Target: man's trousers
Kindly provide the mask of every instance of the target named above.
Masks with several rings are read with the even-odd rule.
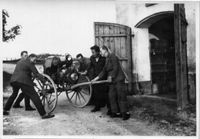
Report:
[[[109,97],[111,109],[112,113],[124,113],[128,111],[128,107],[127,96],[125,90],[125,83],[121,81],[122,82],[119,82],[113,83],[109,85]]]
[[[110,108],[108,94],[108,86],[105,84],[97,84],[92,86],[93,88],[92,98],[94,102],[95,107],[99,108],[101,107],[105,107],[103,106],[107,105],[108,109]]]
[[[46,113],[39,97],[33,86],[26,85],[21,83],[16,82],[12,82],[14,83],[11,83],[12,89],[13,87],[13,92],[11,96],[9,98],[6,104],[5,105],[4,110],[8,111],[10,110],[12,105],[18,94],[19,89],[21,89],[24,94],[30,98],[38,111],[41,116],[45,115]]]
[[[25,108],[30,108],[31,107],[30,104],[30,98],[23,94],[25,93],[21,92],[17,98],[17,99],[14,104],[14,106],[19,106],[22,100],[24,99],[25,104]]]

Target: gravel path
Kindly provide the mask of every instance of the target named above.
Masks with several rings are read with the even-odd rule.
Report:
[[[4,128],[4,134],[23,135],[105,135],[103,136],[112,135],[161,135],[161,133],[156,132],[155,128],[146,124],[145,122],[135,120],[133,115],[128,121],[124,121],[118,118],[112,119],[106,115],[106,108],[103,108],[100,112],[92,113],[89,111],[93,108],[90,106],[83,108],[76,108],[69,104],[66,98],[64,92],[59,98],[58,104],[55,111],[54,110],[55,117],[51,119],[47,119],[45,120],[41,119],[39,115],[36,111],[28,112],[23,109],[12,109],[9,116],[4,116],[3,124]]]

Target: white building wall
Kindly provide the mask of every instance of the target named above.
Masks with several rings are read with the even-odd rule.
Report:
[[[137,73],[139,77],[139,81],[150,81],[151,79],[150,59],[149,50],[149,40],[148,29],[136,28],[135,29],[135,25],[143,19],[153,14],[166,11],[174,11],[174,3],[172,2],[163,2],[153,6],[147,7],[145,7],[145,3],[129,2],[117,1],[116,4],[116,10],[117,18],[116,16],[117,23],[123,24],[128,26],[132,28],[132,34],[134,34],[134,38],[132,38],[132,43],[133,65],[133,74]],[[195,15],[195,11],[197,3],[191,2],[184,2],[185,6],[186,18],[189,24],[187,30],[188,34],[187,35],[188,43],[187,41],[188,49],[188,61],[189,65],[195,66]]]
[[[193,3],[191,2],[186,2],[185,4],[186,18],[188,23],[187,30],[187,52],[188,60],[189,72],[195,72],[196,68],[195,70],[196,60],[196,23],[195,25],[196,21],[197,20],[195,20],[197,16],[195,13],[198,8],[199,4],[198,4],[194,2]]]
[[[145,29],[135,29],[135,33],[136,39],[135,39],[137,43],[137,53],[135,53],[136,55],[137,60],[137,64],[136,66],[137,72],[135,73],[138,73],[139,77],[139,81],[146,81],[150,80],[150,63],[149,46],[149,34],[148,29],[144,28]]]

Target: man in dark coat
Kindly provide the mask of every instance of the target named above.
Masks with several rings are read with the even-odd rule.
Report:
[[[90,111],[93,112],[100,111],[100,108],[105,106],[107,103],[108,110],[110,107],[109,108],[108,93],[108,88],[107,84],[97,84],[92,86],[93,90],[91,101],[92,101],[95,107]],[[92,56],[90,58],[90,65],[87,71],[92,73],[91,77],[93,78],[99,75],[99,74],[102,70],[105,64],[106,58],[101,56],[100,53],[100,48],[96,45],[95,45],[90,48],[92,53]],[[105,75],[100,79],[106,79],[106,75]]]
[[[88,68],[90,64],[90,60],[85,57],[82,57],[84,56],[80,53],[76,55],[76,57],[78,60],[80,64],[80,68],[79,66],[78,71],[83,73],[84,71],[85,73]]]
[[[37,70],[34,64],[37,57],[35,54],[31,54],[28,59],[22,59],[18,62],[16,66],[13,74],[11,78],[11,85],[13,89],[13,93],[12,94],[9,98],[4,107],[3,114],[5,115],[9,115],[9,110],[10,110],[12,105],[18,94],[19,89],[21,89],[23,93],[30,98],[37,109],[42,119],[55,117],[53,116],[55,115],[51,115],[45,112],[45,110],[37,93],[34,88],[34,84],[32,80],[32,74],[37,77],[40,78],[41,81],[44,82],[44,80],[42,76]]]
[[[91,81],[95,81],[100,79],[106,74],[109,81],[111,82],[109,86],[109,99],[111,107],[111,113],[112,111],[111,117],[122,117],[124,121],[130,118],[130,113],[128,112],[128,108],[127,97],[125,91],[125,76],[120,64],[117,56],[109,51],[109,50],[106,46],[102,46],[101,49],[101,53],[105,58],[106,56],[106,63],[101,73],[95,78]]]
[[[35,110],[35,109],[31,107],[30,102],[30,98],[26,96],[25,96],[23,92],[21,92],[15,102],[13,106],[13,108],[22,108],[22,106],[20,106],[21,101],[24,99],[25,105],[25,110],[28,111]],[[22,51],[21,54],[21,59],[27,59],[28,57],[28,52],[26,51]]]

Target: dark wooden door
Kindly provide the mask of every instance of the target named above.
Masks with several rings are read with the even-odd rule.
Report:
[[[150,53],[151,69],[152,89],[152,93],[159,93],[159,95],[175,98],[176,98],[176,81],[175,76],[176,78],[175,65],[175,55],[174,34],[174,17],[173,15],[169,15],[165,17],[156,22],[149,27],[149,33],[153,34],[158,37],[150,40]]]
[[[150,56],[151,60],[151,68],[152,84],[156,84],[158,87],[158,93],[161,94],[168,94],[175,95],[175,86],[176,82],[175,75],[175,52],[174,47],[173,40],[162,39],[158,40],[152,39],[154,40],[150,40],[151,44]]]
[[[101,46],[105,45],[106,46],[114,53],[119,57],[121,65],[123,69],[126,74],[126,76],[128,79],[128,89],[131,93],[132,89],[133,76],[132,73],[132,60],[131,33],[131,28],[127,26],[113,23],[97,22],[94,23],[95,40],[95,44],[99,45],[97,46]]]
[[[188,76],[187,65],[187,22],[185,18],[185,11],[184,4],[175,4],[174,7],[174,19],[175,45],[175,49],[176,73],[176,85],[177,97],[177,101],[178,109],[184,109],[185,107],[188,103],[188,79],[187,74]]]

